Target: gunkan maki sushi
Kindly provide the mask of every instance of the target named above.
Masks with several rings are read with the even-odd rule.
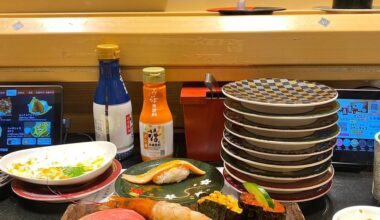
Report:
[[[237,200],[230,195],[223,195],[220,191],[215,191],[207,196],[203,197],[198,200],[198,211],[204,214],[210,218],[214,220],[242,220],[242,214],[243,210],[239,206]]]
[[[262,187],[255,184],[247,182],[243,184],[245,188],[248,192],[243,192],[240,196],[239,200],[239,204],[243,209],[243,219],[252,220],[286,220],[286,210],[284,206],[279,202],[271,198],[267,192]]]

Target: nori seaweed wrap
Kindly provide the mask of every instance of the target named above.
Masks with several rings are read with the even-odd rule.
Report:
[[[209,195],[202,198],[198,200],[198,211],[204,214],[210,218],[214,220],[242,220],[242,209],[238,205],[238,201],[229,195],[227,196],[217,191],[215,191]]]
[[[256,200],[255,195],[245,192],[244,192],[240,195],[239,204],[243,209],[243,219],[252,220],[285,220],[286,218],[286,211],[283,205],[279,202],[275,200],[273,200],[275,205],[274,208],[266,207],[262,204]]]

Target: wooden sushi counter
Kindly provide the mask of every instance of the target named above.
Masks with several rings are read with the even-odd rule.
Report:
[[[328,14],[315,10],[313,11],[290,11],[278,12],[271,16],[220,16],[216,13],[192,12],[181,13],[175,12],[159,13],[108,13],[36,14],[0,14],[0,82],[97,82],[97,60],[94,51],[95,45],[106,42],[116,43],[122,48],[121,63],[124,67],[124,76],[126,81],[141,81],[140,69],[145,66],[156,65],[168,67],[167,81],[202,81],[206,72],[212,72],[219,81],[228,81],[256,77],[283,77],[313,80],[373,80],[380,79],[380,45],[377,41],[380,37],[380,14]]]

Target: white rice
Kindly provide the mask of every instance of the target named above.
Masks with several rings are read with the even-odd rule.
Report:
[[[178,183],[187,178],[190,173],[190,172],[188,169],[180,167],[174,167],[176,168],[172,168],[153,178],[153,182],[157,184],[173,183],[176,182]]]

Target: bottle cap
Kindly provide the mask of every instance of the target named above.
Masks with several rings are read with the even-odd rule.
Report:
[[[143,69],[143,82],[146,83],[154,83],[152,84],[164,83],[165,81],[165,69],[161,67],[148,67]]]
[[[119,59],[120,55],[120,50],[118,45],[112,44],[99,44],[101,45],[97,45],[96,51],[98,55],[98,59]]]

